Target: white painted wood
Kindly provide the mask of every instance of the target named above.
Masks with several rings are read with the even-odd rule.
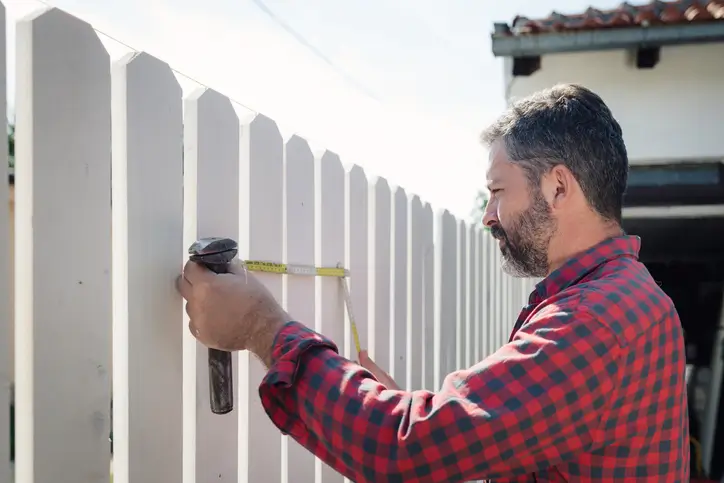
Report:
[[[477,320],[476,313],[478,293],[476,272],[477,254],[477,232],[474,225],[466,226],[467,244],[466,280],[467,298],[467,309],[466,313],[467,327],[466,361],[463,367],[467,368],[474,364],[477,360],[478,332],[479,326]]]
[[[497,326],[500,318],[499,309],[501,301],[500,298],[500,286],[499,282],[500,268],[498,264],[498,259],[499,249],[495,240],[491,237],[489,240],[488,255],[489,262],[488,277],[490,281],[491,288],[489,292],[489,305],[488,340],[488,353],[493,354],[497,349]]]
[[[119,483],[152,481],[160,483],[178,483],[182,478],[183,401],[182,397],[183,337],[183,302],[175,287],[183,251],[183,183],[182,142],[183,130],[181,88],[167,64],[145,53],[131,53],[116,61],[112,68],[112,114],[113,302],[114,481]]]
[[[408,200],[405,190],[396,186],[392,191],[392,200],[391,245],[392,249],[391,258],[391,317],[392,329],[390,335],[392,349],[391,354],[392,362],[390,366],[390,374],[401,388],[408,387],[406,370],[407,366],[407,296],[408,230],[408,211],[409,207]]]
[[[16,483],[108,482],[110,461],[111,321],[111,118],[109,57],[91,26],[60,10],[48,8],[17,21],[16,183],[15,187],[16,213],[15,252],[16,354],[15,377],[16,424]]]
[[[427,390],[435,390],[435,372],[434,368],[435,358],[435,280],[435,250],[433,233],[434,223],[433,212],[430,203],[424,203],[421,226],[422,230],[421,234],[423,258],[422,283],[423,309],[422,316],[423,331],[422,346],[423,372],[423,388]]]
[[[445,377],[454,370],[455,365],[457,333],[456,329],[457,283],[457,225],[454,217],[447,209],[437,213],[435,220],[436,224],[435,265],[435,339],[434,343],[435,365],[434,390],[439,390]]]
[[[285,196],[285,230],[284,263],[315,265],[315,198],[314,157],[305,139],[295,135],[286,142],[284,166]],[[316,283],[314,278],[298,276],[283,276],[284,302],[286,309],[291,316],[305,324],[313,325],[316,317],[315,312]],[[283,482],[313,482],[315,477],[315,457],[290,437],[283,436],[283,449],[286,455],[283,465]]]
[[[406,349],[407,357],[407,390],[417,390],[423,388],[423,335],[424,327],[423,312],[424,308],[423,289],[424,247],[423,207],[419,197],[415,195],[410,199],[408,215],[407,256],[407,345]]]
[[[266,116],[259,114],[242,126],[240,157],[241,200],[240,207],[240,255],[246,259],[270,261],[279,261],[283,255],[283,142],[276,124]],[[261,362],[246,350],[239,355],[240,365],[239,430],[240,434],[239,451],[239,483],[269,482],[274,483],[281,481],[281,434],[267,416],[261,404],[258,388],[267,371]],[[254,273],[281,302],[283,277],[268,273]]]
[[[185,197],[184,260],[190,245],[197,239],[205,237],[229,237],[239,241],[239,138],[239,121],[229,99],[212,90],[197,90],[184,100],[185,109],[184,148],[184,193]],[[208,355],[208,349],[196,341],[187,330],[188,320],[184,313],[184,483],[209,481],[236,482],[238,477],[238,431],[239,411],[244,408],[239,396],[238,354],[231,355],[234,366],[234,411],[224,415],[213,414],[210,409]]]
[[[315,192],[316,220],[315,227],[316,233],[315,258],[317,266],[334,266],[345,263],[345,239],[344,235],[345,219],[345,173],[339,158],[335,153],[326,150],[323,155],[315,159],[315,174],[316,188]],[[316,277],[317,286],[316,301],[318,309],[316,313],[316,330],[335,342],[339,348],[343,348],[345,333],[344,297],[339,279],[331,277]],[[325,483],[344,481],[344,477],[316,458],[318,481]]]
[[[486,253],[487,247],[486,240],[487,232],[480,226],[476,237],[477,239],[478,259],[476,266],[478,272],[476,277],[478,285],[477,318],[479,326],[479,349],[476,361],[482,361],[487,355],[486,338],[486,328],[489,322],[486,314],[488,309],[487,294],[489,287],[486,273],[488,269],[486,265]]]
[[[8,141],[7,136],[1,136],[0,143],[0,198],[0,207],[6,207],[10,206],[10,210],[4,208],[0,210],[0,396],[0,408],[10,408],[13,380],[14,342],[13,319],[14,294],[13,279],[13,261],[12,242],[14,235],[11,224],[10,212],[12,208],[8,182]],[[0,481],[11,482],[10,453],[10,420],[7,416],[0,419]],[[0,2],[0,93],[6,92],[6,41],[5,6]],[[5,95],[0,95],[0,112],[7,112],[7,101]],[[3,131],[7,132],[7,121],[5,118],[1,124]]]
[[[369,300],[368,304],[369,322],[368,330],[369,336],[369,353],[371,358],[382,368],[388,371],[390,367],[390,328],[391,324],[390,311],[391,289],[390,273],[391,261],[390,249],[391,229],[391,194],[388,183],[384,178],[378,177],[370,181],[368,204],[369,226],[368,240],[369,256]]]
[[[368,259],[368,225],[369,221],[368,204],[369,185],[364,171],[360,166],[354,165],[345,174],[345,265],[350,271],[348,281],[352,303],[352,308],[362,349],[369,348],[368,297],[370,273]],[[345,357],[354,360],[358,357],[351,332],[349,321],[345,320],[345,336],[344,351]]]
[[[467,329],[466,324],[467,286],[466,282],[467,248],[467,231],[465,227],[464,221],[456,219],[456,280],[457,284],[456,293],[456,318],[455,361],[453,370],[458,370],[463,366],[466,356],[466,339]]]

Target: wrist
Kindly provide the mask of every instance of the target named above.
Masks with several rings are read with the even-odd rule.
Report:
[[[267,313],[261,313],[255,325],[255,329],[252,336],[249,340],[249,345],[248,350],[255,354],[268,369],[272,364],[273,346],[277,335],[284,325],[292,320],[285,311],[280,308]]]

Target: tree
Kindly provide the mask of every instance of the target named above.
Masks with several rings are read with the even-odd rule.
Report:
[[[482,218],[486,207],[488,202],[488,197],[486,192],[481,190],[478,193],[475,200],[475,205],[471,213],[472,218],[474,223],[482,223]],[[484,226],[483,228],[487,230]]]

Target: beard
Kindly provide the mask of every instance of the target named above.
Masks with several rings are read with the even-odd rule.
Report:
[[[531,192],[531,201],[528,209],[523,212],[510,222],[510,225],[506,231],[499,223],[491,227],[491,233],[494,238],[502,241],[500,248],[503,259],[502,270],[513,277],[523,278],[530,277],[544,278],[549,273],[548,249],[551,239],[556,229],[556,223],[549,206],[539,188]]]

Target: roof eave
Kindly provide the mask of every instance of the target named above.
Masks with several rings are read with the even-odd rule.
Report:
[[[597,30],[534,34],[517,36],[496,34],[491,35],[493,56],[498,57],[521,57],[538,56],[555,53],[596,51],[672,45],[724,42],[724,22],[719,21],[714,22],[668,26],[613,28]]]

